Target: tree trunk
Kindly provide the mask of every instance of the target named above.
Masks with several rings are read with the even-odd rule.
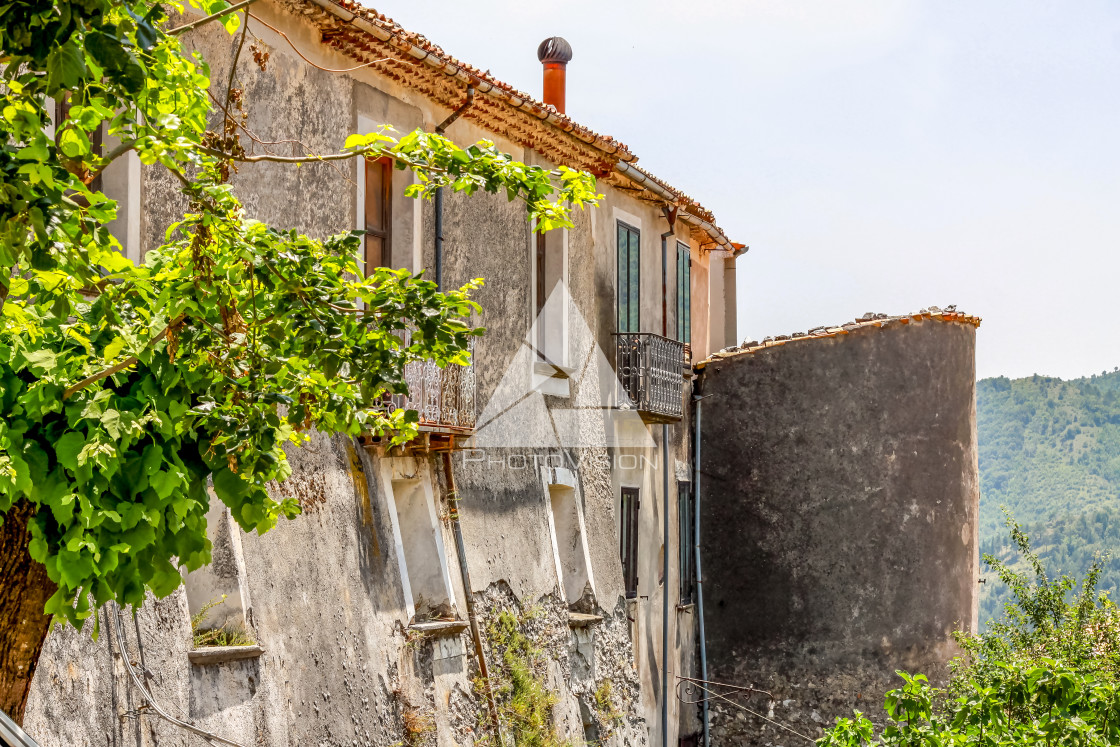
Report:
[[[0,517],[0,631],[0,707],[18,724],[22,724],[31,682],[49,626],[50,618],[43,611],[46,603],[56,590],[56,585],[48,578],[45,567],[31,558],[27,549],[30,536],[28,525],[36,512],[36,507],[26,500],[20,500],[5,514]]]

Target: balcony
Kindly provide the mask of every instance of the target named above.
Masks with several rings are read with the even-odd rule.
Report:
[[[473,362],[468,366],[451,365],[441,368],[432,360],[424,360],[407,363],[405,367],[405,380],[409,393],[386,396],[384,408],[387,413],[399,409],[418,411],[420,439],[426,443],[435,436],[436,440],[447,441],[449,436],[469,436],[473,431],[476,420],[476,383]],[[474,346],[472,339],[470,348],[473,356]],[[406,335],[405,344],[409,342]]]
[[[632,405],[646,422],[665,423],[678,422],[683,416],[683,395],[684,343],[650,333],[616,333],[616,371],[620,382]]]

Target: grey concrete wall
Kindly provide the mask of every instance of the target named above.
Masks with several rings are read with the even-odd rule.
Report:
[[[895,669],[926,673],[937,681],[955,650],[951,632],[975,625],[978,568],[976,525],[978,505],[974,348],[975,328],[965,324],[927,321],[860,329],[843,336],[802,341],[711,362],[703,372],[702,541],[709,672],[713,680],[771,690],[775,702],[756,694],[747,706],[812,738],[854,708],[873,713],[881,708],[883,691],[899,684]],[[717,703],[713,713],[713,745],[785,744],[795,738],[736,708]]]

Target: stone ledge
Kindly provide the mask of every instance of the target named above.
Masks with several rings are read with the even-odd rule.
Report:
[[[569,367],[538,360],[533,363],[533,373],[542,376],[551,378],[568,379],[575,373],[576,369]]]
[[[447,636],[460,634],[469,627],[469,622],[461,620],[451,620],[449,621],[431,621],[415,623],[409,625],[408,630],[431,636]]]
[[[190,662],[196,665],[208,665],[259,657],[263,654],[263,648],[257,644],[252,645],[204,647],[188,651],[187,655]]]
[[[573,612],[569,614],[569,626],[573,628],[581,628],[590,626],[599,623],[604,619],[600,616],[596,615]]]

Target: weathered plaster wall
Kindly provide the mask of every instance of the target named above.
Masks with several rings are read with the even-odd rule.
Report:
[[[316,437],[308,447],[291,453],[294,474],[279,493],[299,497],[306,513],[261,537],[241,535],[238,588],[245,588],[241,613],[264,653],[248,660],[206,665],[189,664],[189,609],[184,591],[145,606],[137,618],[152,690],[170,710],[227,737],[249,744],[471,744],[485,706],[470,682],[477,670],[468,634],[431,638],[410,630],[380,454],[346,440]],[[562,391],[546,381],[545,422],[520,419],[526,435],[538,436],[553,414],[575,410],[576,444],[542,443],[454,454],[471,590],[464,590],[447,513],[445,480],[438,459],[428,465],[441,516],[437,533],[446,558],[459,617],[467,592],[477,598],[484,628],[501,608],[541,610],[526,627],[545,648],[558,728],[575,742],[583,741],[581,708],[608,684],[617,719],[599,732],[609,745],[660,745],[660,702],[669,697],[669,745],[699,729],[694,706],[681,707],[674,696],[676,674],[692,672],[696,623],[691,608],[678,608],[676,480],[689,480],[689,419],[669,427],[668,451],[661,449],[661,426],[644,428],[651,442],[640,449],[616,449],[600,437],[611,430],[603,413],[602,379],[591,375]],[[250,27],[271,55],[265,72],[243,57],[234,80],[243,91],[248,127],[264,141],[299,141],[267,146],[277,154],[337,151],[348,134],[370,122],[391,124],[402,133],[419,126],[431,130],[449,114],[416,92],[365,69],[346,74],[329,73],[304,63],[278,34],[250,20]],[[529,389],[542,383],[522,351],[535,311],[532,294],[533,241],[522,205],[499,196],[446,194],[444,284],[452,288],[480,276],[487,284],[475,294],[487,334],[478,341],[475,358],[480,413],[506,377]],[[184,745],[193,743],[177,728],[135,710],[140,704],[113,641],[59,628],[48,640],[27,713],[28,730],[48,745]],[[613,381],[616,280],[616,217],[623,213],[642,230],[642,323],[644,331],[662,332],[661,241],[666,224],[658,208],[603,185],[603,206],[576,214],[567,238],[573,351],[602,350],[607,381]],[[358,224],[358,163],[277,165],[243,164],[232,178],[249,216],[318,237],[349,230]],[[548,477],[540,466],[570,468],[583,519],[594,597],[562,600],[549,527]],[[393,264],[433,270],[433,204],[411,202],[399,194],[411,176],[394,172]],[[145,251],[161,244],[167,227],[186,208],[171,177],[157,166],[143,168],[141,236]],[[621,484],[640,485],[643,495],[640,521],[641,597],[626,602],[619,560],[617,500]],[[253,12],[279,28],[320,67],[351,68],[354,62],[324,46],[311,26],[288,13],[287,2],[255,4]],[[188,42],[210,62],[214,93],[223,98],[233,55],[230,37],[214,24],[191,33]],[[536,155],[477,127],[468,113],[446,133],[460,144],[486,138],[520,159],[538,163]],[[669,693],[661,692],[663,583],[670,589]],[[690,240],[684,225],[668,241],[667,289],[675,289],[675,239]],[[586,627],[569,627],[571,605],[604,618]],[[134,629],[128,628],[130,660],[141,661]],[[670,545],[662,549],[662,520],[668,510]],[[669,502],[662,494],[662,467],[669,469]],[[675,330],[675,304],[669,298],[667,330]],[[660,579],[663,553],[668,553],[670,574]],[[408,724],[433,725],[415,734]]]
[[[975,411],[974,327],[965,324],[923,321],[864,329],[836,337],[802,341],[711,362],[704,371],[702,548],[709,670],[712,679],[772,691],[774,703],[755,695],[750,707],[815,739],[837,717],[881,707],[883,691],[898,684],[895,669],[923,672],[937,680],[956,651],[950,633],[976,624],[978,486]],[[785,744],[793,737],[728,706],[713,709],[713,745]]]

